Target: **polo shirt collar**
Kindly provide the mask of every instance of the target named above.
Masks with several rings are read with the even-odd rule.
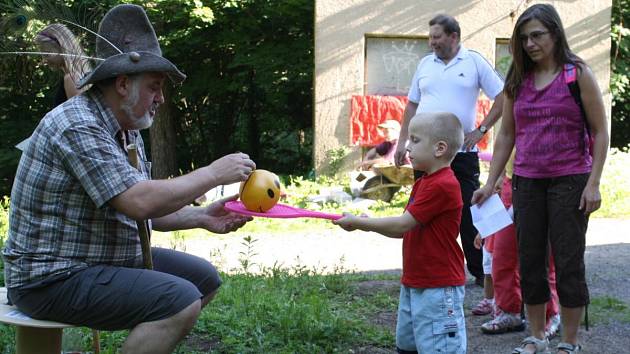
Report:
[[[461,44],[459,50],[454,59],[464,59],[468,57],[469,55],[469,53],[467,49]]]
[[[449,61],[449,65],[457,61],[466,59],[469,55],[469,53],[467,49],[460,43],[458,52],[457,53],[451,61]],[[433,59],[435,62],[444,63],[444,62],[433,53],[434,57]]]

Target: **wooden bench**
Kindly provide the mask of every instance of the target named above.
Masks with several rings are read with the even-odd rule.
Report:
[[[15,306],[7,305],[7,288],[0,288],[0,322],[16,326],[16,354],[60,354],[62,340],[63,328],[76,327],[73,325],[57,322],[32,319],[18,310]],[[95,336],[95,341],[99,340]]]

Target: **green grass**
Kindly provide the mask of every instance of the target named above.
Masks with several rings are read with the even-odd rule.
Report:
[[[606,296],[604,297],[597,297],[592,299],[588,309],[589,315],[589,320],[594,324],[606,324],[614,322],[630,323],[630,305],[616,298]]]
[[[216,299],[205,309],[189,338],[177,349],[176,353],[205,353],[211,348],[214,352],[236,353],[272,352],[279,353],[345,352],[367,346],[391,348],[394,339],[390,330],[374,324],[376,314],[386,311],[391,312],[396,310],[397,297],[378,288],[359,294],[354,289],[358,283],[368,280],[397,280],[397,276],[383,275],[358,275],[339,268],[324,276],[320,270],[301,267],[285,269],[279,267],[263,268],[261,274],[252,274],[250,270],[255,253],[255,239],[244,239],[245,250],[241,254],[241,271],[234,274],[222,274],[224,283]],[[300,207],[339,213],[347,211],[375,216],[400,215],[408,197],[408,188],[399,192],[391,203],[378,202],[367,210],[351,210],[348,205],[330,203],[320,206],[307,202],[307,196],[318,194],[321,188],[345,183],[326,177],[313,181],[297,177],[289,177],[284,179],[287,199],[282,202]],[[630,218],[630,182],[625,173],[630,161],[630,153],[612,150],[607,161],[601,186],[603,206],[593,217]],[[284,220],[257,218],[240,230],[245,235],[287,232],[319,232],[335,228],[329,221],[314,219]],[[618,321],[630,324],[630,309],[628,304],[610,297],[593,298],[588,310],[593,324]],[[197,229],[173,233],[154,233],[154,242],[177,248],[193,237],[208,237],[208,233]],[[127,335],[126,331],[101,332],[101,353],[115,354]],[[0,354],[14,353],[14,328],[0,324]],[[5,238],[8,226],[8,199],[4,198],[0,204],[0,246]],[[87,329],[70,329],[69,333],[78,333],[84,350],[90,350],[91,331]],[[240,237],[237,235],[216,235],[211,237]]]
[[[616,149],[611,149],[608,156],[604,169],[600,187],[600,191],[602,196],[602,205],[600,209],[593,214],[593,217],[608,218],[621,218],[625,219],[630,218],[630,180],[627,173],[630,165],[630,153],[627,148],[623,151]]]
[[[222,274],[224,282],[217,296],[202,313],[191,335],[177,348],[176,353],[202,353],[211,348],[213,352],[230,353],[324,353],[347,352],[353,348],[367,346],[391,348],[394,338],[390,330],[373,324],[373,315],[383,311],[395,311],[397,298],[378,289],[358,297],[353,289],[357,283],[366,280],[380,279],[397,280],[395,276],[382,275],[371,277],[350,273],[340,267],[331,274],[323,275],[305,267],[286,268],[272,267],[263,269],[262,275],[253,275],[244,271],[237,274]],[[116,353],[126,337],[127,331],[101,332],[101,342],[102,354]],[[0,344],[4,346],[0,353],[13,353],[13,331],[11,327],[0,325]],[[65,337],[82,338],[82,350],[89,350],[91,345],[91,331],[84,328],[74,328],[66,331]]]
[[[278,268],[263,269],[263,276],[254,276],[247,274],[225,275],[221,291],[208,310],[204,311],[194,332],[196,336],[220,339],[217,349],[221,352],[258,353],[265,352],[281,353],[346,352],[351,348],[364,345],[383,346],[390,346],[393,340],[392,335],[385,329],[374,326],[369,321],[371,301],[383,302],[377,295],[358,299],[354,297],[351,288],[352,283],[358,280],[356,275],[339,273],[327,275],[322,275],[305,268],[284,269]]]

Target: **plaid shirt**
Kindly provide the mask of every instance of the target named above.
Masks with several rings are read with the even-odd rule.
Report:
[[[2,252],[5,262],[5,280],[8,288],[19,287],[96,264],[136,267],[142,267],[140,242],[135,221],[114,209],[107,201],[140,181],[150,179],[150,163],[146,161],[142,139],[137,131],[129,131],[129,143],[135,143],[138,147],[142,173],[131,167],[120,139],[121,129],[111,110],[106,105],[102,95],[96,87],[86,93],[70,99],[47,114],[32,135],[29,143],[20,160],[11,195],[9,237]]]

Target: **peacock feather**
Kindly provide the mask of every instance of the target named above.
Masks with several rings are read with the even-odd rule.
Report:
[[[0,0],[0,52],[7,54],[45,55],[45,53],[37,53],[36,46],[33,40],[38,33],[47,26],[56,23],[64,24],[71,30],[86,52],[93,48],[96,40],[98,24],[107,9],[90,1],[80,1],[68,0],[64,1],[54,0]]]

